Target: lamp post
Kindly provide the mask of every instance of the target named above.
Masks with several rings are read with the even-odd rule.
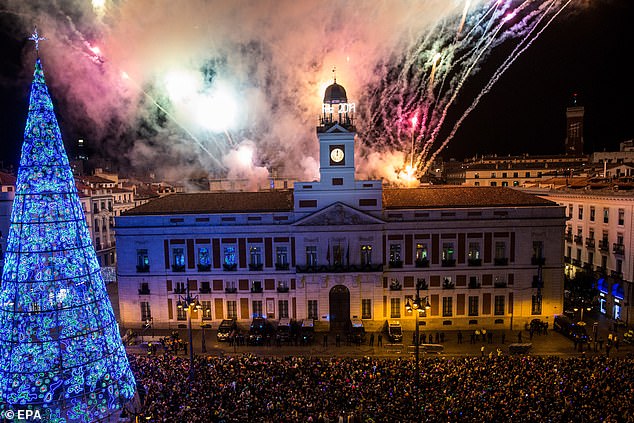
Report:
[[[197,296],[190,295],[189,280],[187,280],[187,289],[185,298],[179,295],[179,299],[177,303],[177,308],[186,310],[188,319],[189,348],[190,350],[190,384],[193,380],[194,376],[194,363],[193,340],[191,317],[194,308],[199,311],[202,307]]]
[[[431,308],[428,300],[428,296],[421,298],[420,293],[421,285],[425,285],[425,280],[424,279],[417,281],[416,290],[416,295],[413,301],[408,298],[406,305],[406,309],[408,312],[415,311],[415,375],[416,397],[416,404],[418,419],[418,421],[421,421],[420,399],[420,345],[419,322],[420,312]]]

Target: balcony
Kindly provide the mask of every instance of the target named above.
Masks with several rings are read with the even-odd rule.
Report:
[[[609,250],[609,242],[606,240],[600,240],[599,243],[599,249],[602,251],[608,252]]]
[[[428,259],[427,258],[423,258],[415,261],[415,267],[420,268],[425,268],[429,267],[430,264]]]
[[[580,259],[572,259],[571,262],[572,265],[577,267],[581,267],[582,266],[581,261]]]
[[[585,244],[587,248],[591,249],[595,249],[595,239],[593,238],[586,238],[586,244]]]
[[[390,261],[389,262],[389,268],[402,268],[403,266],[403,261],[401,260],[392,260]]]
[[[249,266],[249,271],[262,271],[263,269],[263,264],[261,263],[250,263]]]
[[[288,293],[289,291],[289,287],[287,286],[278,286],[277,288],[277,292],[280,293]]]
[[[455,288],[455,284],[451,281],[447,279],[446,278],[443,282],[443,284],[442,288],[445,289],[453,289]]]
[[[623,278],[623,273],[621,272],[615,271],[611,271],[610,274],[611,277],[615,279],[622,280]]]
[[[565,233],[564,238],[564,240],[568,242],[572,242],[573,240],[573,236],[571,232],[569,233]]]
[[[226,287],[225,289],[225,293],[237,293],[237,288],[235,287]]]
[[[237,263],[230,263],[232,264],[223,263],[223,270],[226,271],[236,271],[237,269]]]
[[[545,257],[538,257],[535,256],[531,257],[531,264],[534,265],[543,266],[545,263]]]
[[[543,282],[543,280],[538,277],[540,276],[534,275],[533,278],[531,287],[533,288],[542,289],[544,285]]]
[[[468,259],[468,266],[481,266],[482,262],[482,260],[480,259]]]
[[[198,264],[197,267],[198,271],[201,272],[206,272],[211,270],[211,264]]]
[[[289,263],[275,263],[275,269],[278,270],[289,270],[290,266]]]
[[[422,279],[418,279],[417,282],[417,289],[420,290],[426,290],[430,287],[429,286],[426,280],[424,278]]]
[[[390,291],[400,291],[402,290],[402,286],[400,282],[395,280],[392,280],[389,286]]]
[[[595,269],[595,272],[600,276],[606,276],[607,274],[607,272],[606,268],[601,266],[597,266]]]
[[[444,267],[455,267],[456,263],[456,260],[452,258],[453,259],[443,259],[441,262],[441,266]]]
[[[185,270],[185,265],[172,265],[171,268],[172,271],[175,272],[184,272]]]
[[[481,283],[478,282],[474,282],[470,281],[468,285],[468,289],[480,289],[481,287]]]
[[[507,266],[508,264],[508,258],[504,257],[502,258],[494,258],[494,265],[497,266]]]
[[[331,273],[354,272],[383,272],[383,264],[364,264],[356,265],[350,264],[352,265],[296,265],[295,268],[297,273]]]
[[[150,291],[149,287],[143,287],[138,289],[138,294],[141,295],[150,295]]]
[[[252,294],[253,293],[263,293],[263,287],[261,286],[252,286],[250,290]]]
[[[614,243],[613,246],[613,253],[617,255],[624,255],[624,252],[625,248],[624,244]]]
[[[211,293],[211,288],[209,287],[201,287],[199,291],[202,294],[207,294]]]
[[[581,245],[583,242],[583,237],[580,235],[575,235],[574,238],[574,243],[578,245]]]
[[[136,268],[137,273],[146,273],[150,272],[150,266],[148,265],[137,265]]]
[[[495,281],[494,284],[494,288],[507,288],[508,285],[506,281]]]

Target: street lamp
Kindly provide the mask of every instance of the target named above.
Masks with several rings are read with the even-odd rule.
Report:
[[[194,363],[193,340],[191,321],[191,315],[194,308],[198,311],[202,308],[197,295],[193,297],[190,293],[189,280],[187,280],[187,289],[185,298],[179,294],[179,299],[176,306],[180,309],[184,309],[187,313],[188,319],[188,331],[189,337],[190,359],[190,382],[193,381],[194,375]]]
[[[415,312],[415,370],[416,401],[418,420],[419,422],[421,420],[420,399],[420,364],[419,360],[420,354],[420,346],[419,323],[420,312],[424,310],[429,310],[431,307],[428,300],[428,296],[421,298],[420,293],[421,286],[425,284],[425,280],[423,279],[417,281],[416,290],[416,297],[412,300],[408,299],[405,306],[408,312]]]

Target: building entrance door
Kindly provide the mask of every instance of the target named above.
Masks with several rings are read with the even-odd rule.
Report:
[[[329,297],[329,306],[330,328],[333,329],[346,329],[350,322],[350,293],[348,288],[343,285],[336,285],[330,290]]]

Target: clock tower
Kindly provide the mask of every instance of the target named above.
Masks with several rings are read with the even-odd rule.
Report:
[[[325,91],[322,106],[322,111],[317,128],[316,128],[320,146],[320,178],[322,184],[331,185],[333,189],[348,189],[354,186],[354,139],[355,133],[354,120],[355,104],[348,102],[345,88],[337,83],[335,78],[333,84],[327,87]]]

